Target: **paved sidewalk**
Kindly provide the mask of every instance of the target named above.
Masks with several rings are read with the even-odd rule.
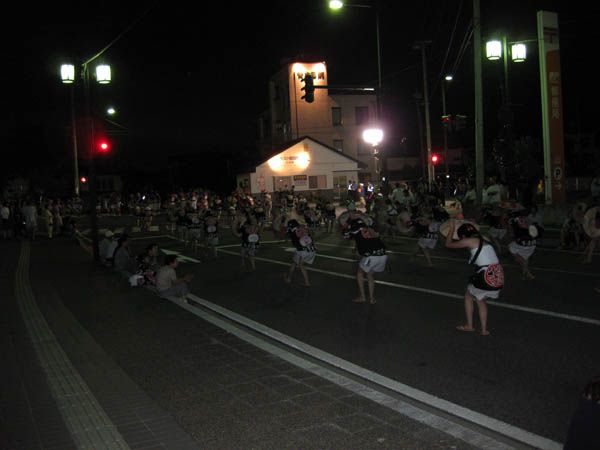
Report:
[[[37,241],[32,244],[30,277],[35,299],[69,358],[131,448],[182,450],[186,448],[223,449],[469,449],[474,447],[329,382],[259,349],[142,288],[132,288],[118,275],[105,269],[92,268],[87,254],[69,241]],[[12,445],[15,449],[47,448],[43,440],[38,447]],[[3,414],[7,405],[3,397]]]

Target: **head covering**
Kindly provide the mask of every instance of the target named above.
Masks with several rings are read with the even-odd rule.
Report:
[[[294,219],[292,219],[287,222],[287,227],[289,230],[293,230],[297,228],[300,225],[298,221]]]
[[[104,234],[105,237],[109,238],[114,236],[114,233],[110,230],[106,230]]]
[[[144,278],[143,276],[138,274],[135,274],[129,277],[129,282],[132,287],[135,287],[140,285],[143,284]]]
[[[460,225],[456,231],[457,236],[462,239],[463,238],[476,236],[480,233],[479,232],[476,227],[472,224],[467,222]]]

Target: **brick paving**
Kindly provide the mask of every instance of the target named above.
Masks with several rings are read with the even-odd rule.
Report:
[[[131,448],[144,449],[330,449],[473,449],[469,445],[342,388],[263,351],[143,289],[132,289],[121,276],[104,269],[91,269],[88,256],[70,244],[57,241],[32,246],[31,281],[37,301],[67,354],[98,400]],[[37,446],[24,445],[27,426],[11,433],[12,448],[28,450],[47,447],[50,437],[39,435]],[[2,402],[3,420],[8,407],[19,399],[3,397]],[[12,371],[11,384],[23,383],[23,372]],[[45,414],[62,424],[55,411],[48,409]],[[6,325],[3,321],[3,363],[8,354],[4,350]],[[64,425],[57,434],[57,439],[64,438]],[[26,359],[33,360],[33,354],[22,354]],[[65,450],[73,443],[65,442]]]

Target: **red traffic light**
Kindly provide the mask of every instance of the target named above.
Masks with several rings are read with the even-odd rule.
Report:
[[[97,149],[99,153],[107,153],[110,151],[111,145],[109,141],[105,139],[102,139],[97,142]]]
[[[434,165],[438,163],[440,159],[438,155],[437,154],[433,154],[431,157],[431,161]]]
[[[83,176],[81,177],[80,178],[80,182],[83,184],[87,183],[88,180],[87,177]]]

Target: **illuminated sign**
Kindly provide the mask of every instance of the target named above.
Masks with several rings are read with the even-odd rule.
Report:
[[[324,63],[309,64],[295,63],[292,68],[292,72],[295,74],[298,79],[302,79],[307,73],[311,75],[315,81],[322,80],[325,82],[326,78],[326,68]]]
[[[271,169],[275,171],[278,171],[286,169],[304,169],[309,166],[310,162],[310,157],[308,153],[303,151],[293,155],[278,155],[268,160],[268,164]]]

